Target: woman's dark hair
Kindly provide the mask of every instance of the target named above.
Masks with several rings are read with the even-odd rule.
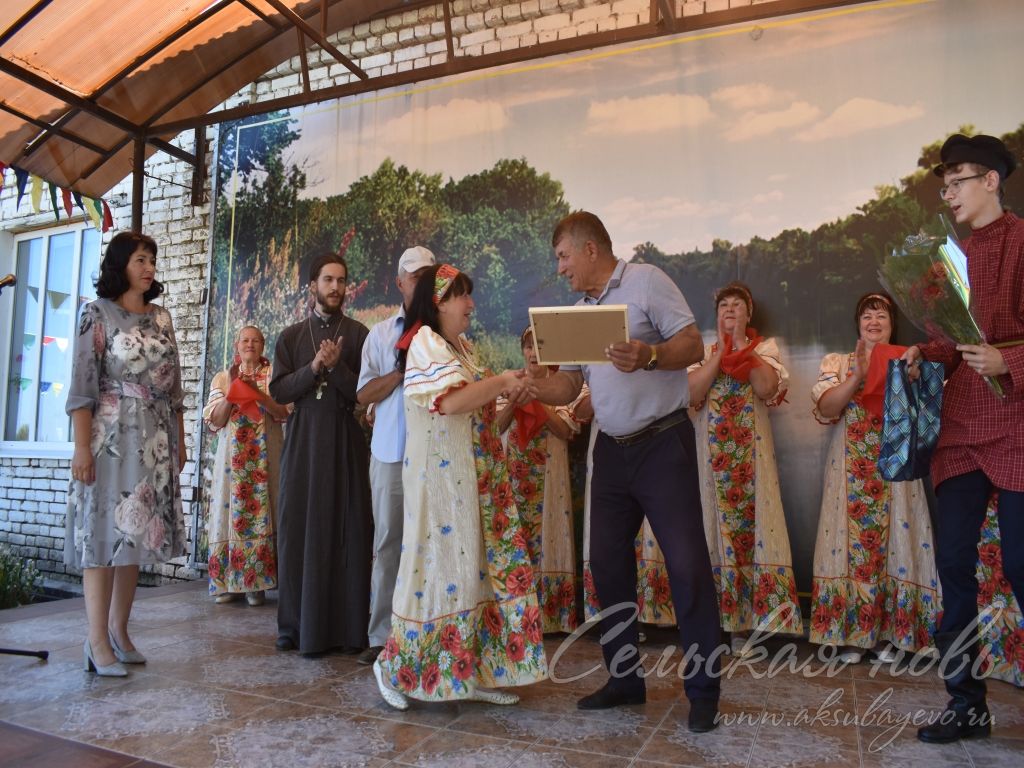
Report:
[[[435,282],[438,271],[442,265],[438,264],[430,267],[418,278],[410,306],[404,320],[403,335],[418,322],[429,327],[437,333],[441,333],[438,308],[434,302]],[[471,294],[473,290],[473,283],[470,277],[463,272],[459,272],[447,289],[442,299],[445,300],[467,294]],[[404,370],[407,353],[407,349],[398,350],[397,358],[398,370]]]
[[[726,298],[731,297],[739,298],[746,305],[748,312],[748,319],[752,318],[754,310],[754,303],[750,289],[746,284],[737,280],[729,283],[716,292],[714,300],[716,312],[719,304]]]
[[[855,328],[859,334],[859,323],[861,315],[868,309],[883,310],[889,314],[891,329],[890,342],[896,337],[897,327],[896,306],[894,301],[890,295],[883,291],[875,291],[862,295],[857,302],[854,317]]]
[[[107,247],[100,266],[100,272],[95,284],[97,297],[116,300],[130,288],[130,283],[124,271],[133,253],[140,247],[156,257],[159,250],[154,239],[144,234],[132,232],[120,232],[112,238]],[[143,295],[143,301],[147,304],[162,294],[164,290],[163,284],[154,279],[150,287]]]

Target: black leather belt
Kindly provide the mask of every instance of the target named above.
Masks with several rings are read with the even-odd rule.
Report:
[[[630,434],[619,437],[609,435],[618,445],[623,447],[637,444],[688,419],[687,408],[681,408],[652,422],[642,429]]]

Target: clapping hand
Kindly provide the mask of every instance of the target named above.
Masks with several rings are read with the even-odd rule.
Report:
[[[319,374],[324,370],[329,370],[334,368],[340,358],[342,346],[342,340],[340,337],[336,343],[326,339],[321,342],[319,349],[311,364],[314,373]]]
[[[854,364],[853,375],[858,381],[862,381],[866,378],[869,366],[869,359],[867,351],[867,347],[863,339],[859,339],[857,342],[854,355]]]

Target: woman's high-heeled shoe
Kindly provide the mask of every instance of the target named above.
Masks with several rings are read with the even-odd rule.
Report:
[[[129,674],[127,670],[119,660],[109,665],[102,666],[96,663],[93,657],[90,642],[86,639],[84,645],[84,658],[83,667],[86,672],[95,672],[98,676],[121,677],[125,677]]]
[[[139,651],[135,650],[127,651],[122,649],[117,642],[112,633],[108,633],[109,640],[114,653],[119,662],[127,664],[146,664],[146,659]]]

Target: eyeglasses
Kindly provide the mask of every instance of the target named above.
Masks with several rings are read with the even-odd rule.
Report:
[[[945,200],[947,192],[951,191],[955,194],[959,191],[963,183],[969,180],[986,177],[987,172],[959,178],[953,180],[947,185],[942,186],[939,191],[940,199]]]

